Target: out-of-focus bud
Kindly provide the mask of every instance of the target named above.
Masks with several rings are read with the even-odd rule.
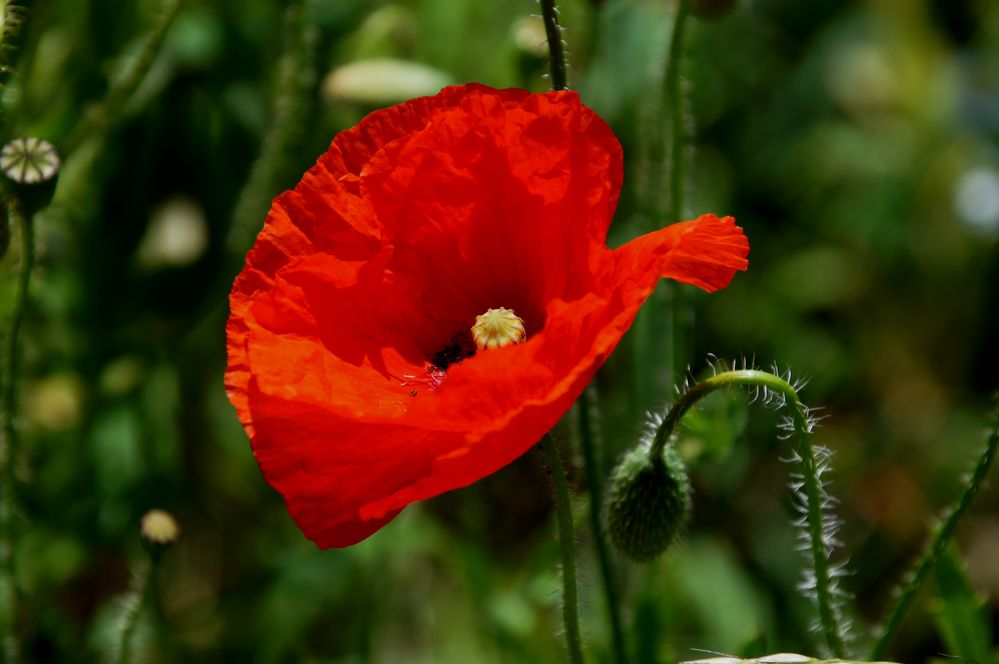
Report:
[[[691,507],[691,488],[685,467],[673,445],[667,445],[661,457],[652,459],[647,445],[642,445],[627,454],[616,468],[611,480],[608,507],[608,526],[612,541],[618,550],[631,559],[642,562],[650,561],[662,554],[678,537],[688,521]]]
[[[333,103],[343,101],[377,106],[397,103],[416,97],[436,94],[441,88],[454,83],[446,73],[423,64],[390,58],[379,58],[352,62],[335,69],[325,76],[322,83],[322,91],[326,99]]]
[[[143,542],[150,554],[155,557],[162,554],[179,538],[181,531],[179,524],[170,513],[160,509],[154,509],[147,512],[142,518],[140,528]]]
[[[188,266],[198,260],[205,252],[209,243],[209,232],[203,208],[194,200],[184,197],[175,197],[160,205],[152,214],[149,225],[137,251],[137,259],[140,265],[148,269],[177,268]]]

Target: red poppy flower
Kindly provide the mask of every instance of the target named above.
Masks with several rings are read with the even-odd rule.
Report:
[[[622,151],[610,129],[570,91],[533,94],[520,90],[496,90],[475,84],[443,89],[440,93],[372,113],[352,129],[341,133],[294,189],[278,197],[231,293],[226,385],[266,480],[284,496],[292,518],[319,547],[347,546],[370,536],[412,502],[467,485],[513,461],[541,438],[567,411],[618,342],[661,276],[714,291],[747,265],[748,242],[732,219],[707,215],[638,238],[613,251],[604,243],[622,181]],[[468,333],[479,315],[494,308],[510,308],[524,324],[510,345],[476,351]]]

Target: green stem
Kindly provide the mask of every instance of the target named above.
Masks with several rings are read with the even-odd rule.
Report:
[[[571,501],[565,470],[553,439],[550,435],[546,435],[541,442],[551,468],[562,561],[563,593],[563,618],[569,654],[569,659],[572,664],[584,664],[579,626],[576,572],[575,547]]]
[[[21,658],[16,628],[18,607],[15,578],[13,533],[16,505],[16,469],[18,454],[18,441],[15,421],[19,360],[19,335],[25,315],[31,273],[34,265],[34,237],[32,220],[24,215],[20,201],[14,196],[7,202],[10,220],[18,227],[21,242],[18,278],[11,320],[3,351],[2,385],[0,385],[0,465],[0,556],[0,649],[6,662],[17,662]]]
[[[686,98],[681,72],[685,34],[691,0],[679,0],[674,20],[664,81],[664,90],[667,101],[670,129],[669,196],[668,223],[677,223],[685,219],[685,174],[687,155],[688,115],[686,111]],[[670,362],[666,369],[671,380],[676,374],[678,362],[686,362],[687,341],[691,327],[690,322],[691,316],[689,304],[682,286],[671,283],[666,286],[669,292],[668,302],[665,303],[668,329],[671,333],[670,340]]]
[[[807,507],[806,512],[818,609],[822,630],[829,647],[837,657],[843,657],[845,649],[834,600],[827,549],[824,537],[822,488],[819,480],[818,463],[809,435],[810,429],[806,409],[799,399],[795,387],[779,376],[758,370],[738,370],[723,372],[694,385],[672,406],[657,431],[650,449],[650,458],[658,458],[662,453],[680,419],[700,399],[721,388],[731,385],[755,386],[781,395],[790,411],[792,425],[802,466]]]
[[[690,0],[680,0],[674,20],[664,83],[665,95],[668,100],[668,107],[671,131],[670,150],[670,179],[669,194],[670,198],[669,223],[675,223],[681,221],[684,215],[684,182],[687,118],[680,69],[683,56],[684,33],[690,6]]]
[[[148,555],[139,566],[135,573],[133,583],[125,602],[117,648],[111,660],[114,664],[127,664],[131,661],[133,638],[143,611],[151,596],[154,587],[157,561]]]
[[[580,444],[583,454],[590,504],[590,520],[601,576],[611,631],[615,661],[621,664],[627,662],[626,648],[620,616],[617,593],[612,564],[601,518],[603,490],[601,479],[602,465],[598,458],[596,422],[591,401],[591,387],[584,390],[577,402]]]
[[[102,135],[110,131],[120,117],[126,103],[145,79],[165,39],[167,33],[185,0],[165,0],[160,17],[148,34],[139,53],[129,64],[122,75],[112,83],[107,93],[97,107],[86,113],[71,131],[62,148],[63,160],[68,159],[69,155],[86,140],[94,135]]]
[[[911,607],[922,584],[951,539],[959,522],[981,488],[992,464],[999,442],[999,423],[997,423],[988,439],[986,446],[974,469],[969,483],[960,498],[953,506],[947,516],[937,528],[930,545],[911,573],[908,581],[896,601],[883,628],[880,636],[871,652],[870,659],[875,660],[883,657],[899,629],[907,613]]]
[[[24,8],[17,4],[12,0],[0,0],[0,89],[4,89],[13,71],[12,61],[16,58],[17,45],[14,43],[18,35],[23,19]],[[9,109],[0,108],[0,113],[3,113]]]
[[[274,117],[262,145],[261,151],[237,200],[227,243],[232,255],[242,258],[256,236],[271,201],[280,190],[292,164],[299,162],[295,156],[303,141],[314,96],[318,39],[317,31],[306,16],[312,0],[293,0],[287,7],[285,18],[285,50],[278,65],[278,84],[274,104]]]
[[[555,0],[540,0],[541,11],[545,28],[550,58],[550,76],[553,90],[564,90],[569,89],[567,77],[567,63],[565,49],[561,34],[561,28],[558,22],[558,12]]]

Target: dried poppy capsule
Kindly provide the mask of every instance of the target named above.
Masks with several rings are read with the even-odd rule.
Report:
[[[48,205],[54,193],[57,176],[61,165],[58,153],[53,145],[47,141],[34,137],[18,137],[6,143],[0,151],[0,171],[11,180],[24,206],[25,212],[30,216]]]
[[[615,547],[629,558],[642,562],[649,561],[659,556],[674,542],[686,526],[691,511],[691,489],[685,466],[673,445],[667,445],[661,457],[650,459],[648,446],[643,445],[629,452],[618,465],[611,480],[608,504],[608,528]]]

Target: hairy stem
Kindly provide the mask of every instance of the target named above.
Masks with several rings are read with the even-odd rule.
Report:
[[[12,72],[11,62],[12,58],[7,54],[15,49],[14,42],[18,35],[23,21],[24,8],[13,0],[0,0],[0,91],[4,88]]]
[[[13,532],[16,506],[16,471],[18,448],[17,430],[15,421],[19,360],[19,334],[22,326],[28,299],[28,290],[34,262],[34,238],[32,220],[25,215],[17,198],[12,196],[7,202],[10,220],[18,227],[20,238],[20,259],[13,311],[3,350],[3,363],[0,387],[0,494],[0,648],[5,662],[18,662],[21,656],[16,627],[18,607],[15,579]]]
[[[615,660],[620,664],[627,662],[626,648],[618,604],[618,598],[613,569],[602,520],[602,504],[603,488],[601,480],[602,466],[598,457],[597,435],[595,416],[591,402],[591,388],[584,390],[577,402],[580,444],[583,454],[590,505],[590,523],[593,534],[607,609]]]
[[[558,12],[555,0],[540,0],[541,11],[545,28],[550,59],[550,76],[553,90],[564,90],[569,88],[567,77],[567,62],[565,48],[561,34],[561,28],[558,22]]]
[[[135,573],[132,585],[126,598],[121,619],[119,637],[116,649],[111,660],[114,664],[128,664],[131,660],[134,635],[143,611],[153,591],[157,566],[157,560],[147,555],[139,565]]]
[[[683,45],[685,29],[691,0],[680,0],[674,20],[664,82],[665,95],[668,100],[668,108],[671,132],[670,146],[669,223],[676,223],[682,220],[684,213],[685,156],[687,138],[686,133],[687,122],[683,89],[680,70],[683,57]]]
[[[563,593],[563,617],[570,662],[574,664],[584,664],[579,625],[576,572],[575,545],[571,500],[565,470],[554,442],[550,435],[546,435],[541,441],[551,469],[562,561]]]
[[[908,580],[898,597],[871,652],[870,659],[875,660],[883,657],[899,629],[905,617],[912,605],[921,586],[952,538],[959,522],[981,488],[992,464],[999,442],[999,423],[996,423],[987,441],[986,446],[975,467],[965,490],[959,499],[952,507],[944,520],[938,525],[928,548],[911,572]]]
[[[95,134],[104,134],[111,130],[120,117],[126,103],[145,79],[163,43],[169,29],[179,12],[184,0],[165,0],[160,16],[145,38],[143,46],[138,54],[129,64],[121,76],[112,83],[107,93],[97,107],[85,114],[70,133],[62,149],[64,159],[68,159],[69,155],[85,140]]]
[[[830,649],[838,657],[843,657],[845,649],[833,595],[827,546],[823,534],[822,490],[819,479],[818,463],[810,437],[810,428],[805,408],[799,399],[795,387],[779,376],[763,371],[746,369],[722,372],[694,385],[672,406],[657,431],[649,451],[651,459],[659,458],[681,418],[697,401],[718,389],[731,385],[740,385],[762,388],[781,395],[789,409],[798,453],[801,459],[805,494],[807,501],[807,521],[817,602],[822,631]]]
[[[274,103],[272,123],[263,141],[261,151],[237,200],[233,218],[233,225],[227,239],[228,247],[233,255],[243,257],[260,228],[271,200],[280,190],[293,162],[293,156],[303,141],[309,113],[312,107],[316,77],[316,62],[318,35],[307,16],[312,0],[294,0],[288,4],[285,17],[285,50],[278,65],[278,86]]]

